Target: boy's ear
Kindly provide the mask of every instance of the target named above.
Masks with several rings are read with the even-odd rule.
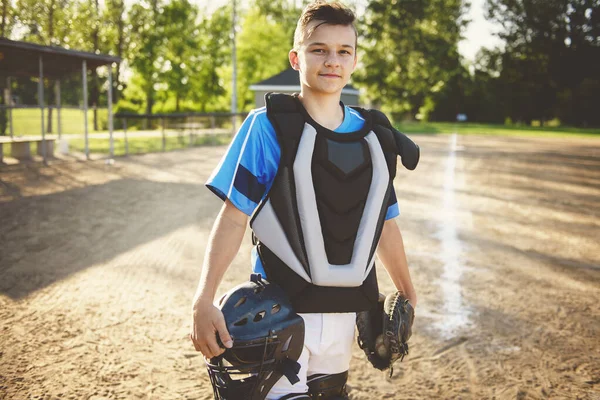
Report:
[[[299,64],[299,59],[297,51],[291,49],[288,55],[290,64],[294,70],[298,70],[300,69]]]

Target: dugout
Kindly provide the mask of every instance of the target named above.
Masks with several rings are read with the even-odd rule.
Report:
[[[78,72],[82,74],[85,147],[85,155],[89,160],[88,125],[88,104],[87,71],[103,66],[108,66],[108,89],[112,88],[112,65],[122,61],[119,57],[67,49],[57,46],[47,46],[26,42],[0,38],[0,75],[6,76],[8,91],[5,96],[8,100],[6,107],[8,111],[8,123],[10,127],[10,136],[13,140],[12,107],[13,109],[10,80],[14,77],[38,77],[38,106],[41,111],[41,145],[43,158],[46,163],[48,156],[46,137],[46,131],[44,123],[44,78],[55,79],[57,119],[58,133],[60,137],[60,112],[61,108],[60,95],[60,79],[67,76]],[[108,102],[108,125],[110,140],[110,153],[113,157],[113,129],[112,90],[108,90],[107,94]]]
[[[264,97],[266,93],[271,92],[285,93],[288,94],[299,93],[301,88],[299,74],[297,71],[290,67],[280,73],[260,82],[254,84],[249,87],[254,92],[255,98],[255,103],[257,108],[265,106],[265,102]],[[343,89],[341,95],[341,101],[348,106],[359,106],[359,90],[354,87],[350,84],[347,84]]]

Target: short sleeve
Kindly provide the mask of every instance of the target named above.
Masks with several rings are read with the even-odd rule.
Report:
[[[265,117],[266,109],[258,109],[251,112],[245,120],[232,141],[228,149],[206,183],[207,188],[223,200],[228,199],[241,211],[248,215],[252,214],[265,194],[273,179],[276,172],[277,163],[273,154],[273,146],[266,146],[264,138],[264,124],[260,120]]]
[[[400,213],[396,195],[395,190],[392,190],[392,192],[390,198],[388,202],[388,207],[387,212],[385,218],[387,220],[397,217]]]

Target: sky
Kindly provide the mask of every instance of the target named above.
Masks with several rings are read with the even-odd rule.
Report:
[[[467,18],[472,21],[468,26],[464,33],[465,39],[459,43],[459,52],[469,61],[474,61],[475,56],[481,47],[492,48],[502,45],[502,41],[492,34],[500,29],[498,26],[486,20],[484,6],[486,0],[470,0],[471,4],[471,8]],[[209,12],[232,0],[190,0]],[[238,4],[243,6],[249,0],[237,0]],[[364,3],[368,0],[359,0],[358,3]]]
[[[483,47],[488,48],[493,48],[498,46],[502,46],[502,40],[492,34],[498,32],[501,28],[496,24],[486,21],[484,5],[486,0],[471,0],[471,8],[467,18],[472,21],[468,26],[464,33],[465,39],[459,43],[459,52],[468,60],[473,61],[477,52]]]

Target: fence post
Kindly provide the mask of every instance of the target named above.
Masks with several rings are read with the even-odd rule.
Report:
[[[194,124],[192,121],[189,126],[189,140],[188,147],[192,147],[193,145],[193,140]],[[186,124],[188,120],[186,117]],[[192,119],[193,121],[193,118]]]
[[[163,117],[161,118],[162,136],[162,151],[165,152],[166,150],[166,142],[165,123],[165,118]]]
[[[125,118],[124,117],[123,122],[124,135],[125,149],[125,156],[128,156],[128,147],[127,128],[127,119]]]

